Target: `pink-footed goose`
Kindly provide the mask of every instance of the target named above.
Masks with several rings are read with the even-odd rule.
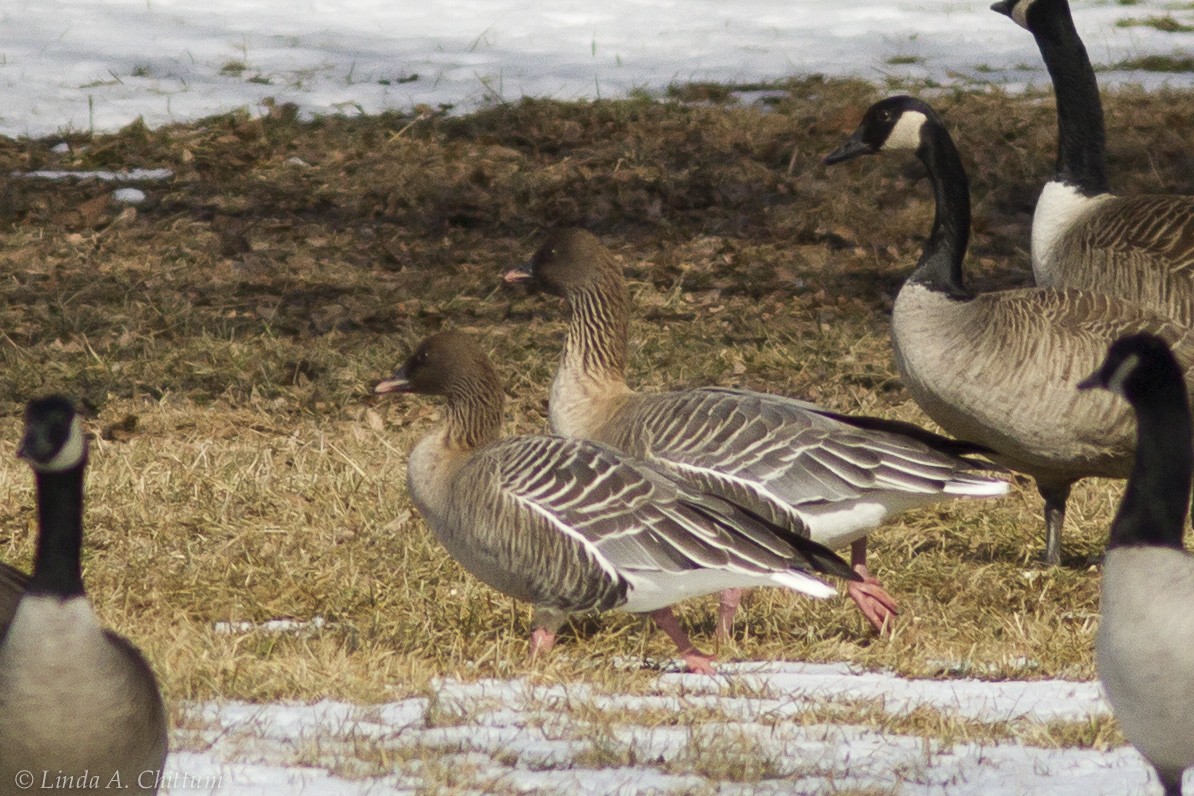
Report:
[[[126,794],[156,794],[167,753],[167,722],[157,682],[146,660],[128,640],[100,626],[84,591],[81,573],[83,486],[87,452],[81,426],[69,400],[54,396],[29,402],[20,454],[31,465],[36,477],[39,528],[34,569],[8,626],[0,637],[0,780],[6,789],[28,771],[40,782],[41,772],[77,774],[83,785],[79,790],[55,789],[55,793],[94,793],[93,780]]]
[[[1058,144],[1055,174],[1040,193],[1033,220],[1031,242],[1033,272],[1038,285],[1076,288],[1106,293],[1135,301],[1150,309],[1194,328],[1194,196],[1180,195],[1115,196],[1110,191],[1106,168],[1104,118],[1095,74],[1065,0],[1000,0],[991,9],[1003,13],[1033,34],[1054,85],[1058,120]]]
[[[438,540],[467,571],[496,590],[534,606],[531,657],[551,649],[556,631],[571,613],[615,609],[649,614],[676,643],[690,671],[712,673],[711,657],[696,649],[669,609],[676,601],[729,588],[772,584],[822,598],[836,591],[808,573],[823,572],[850,579],[858,576],[829,550],[712,495],[678,481],[652,465],[593,442],[553,436],[499,437],[505,395],[499,375],[473,339],[459,332],[443,332],[426,339],[393,377],[376,385],[376,393],[419,393],[446,397],[446,418],[414,447],[408,463],[408,486],[412,499]]]
[[[900,95],[880,101],[867,110],[857,131],[825,161],[835,163],[886,150],[913,150],[927,169],[937,202],[932,229],[917,265],[900,290],[892,313],[892,340],[896,363],[906,387],[923,410],[949,433],[986,445],[997,462],[1034,478],[1045,502],[1046,540],[1044,559],[1049,565],[1060,562],[1060,535],[1071,484],[1090,475],[1124,479],[1131,469],[1135,447],[1134,421],[1127,406],[1110,395],[1076,391],[1078,380],[1098,364],[1111,341],[1128,333],[1151,332],[1174,344],[1188,381],[1194,380],[1194,336],[1180,324],[1114,296],[1070,289],[1032,288],[974,294],[964,284],[962,267],[969,237],[970,211],[968,182],[960,156],[940,116],[926,102]]]
[[[1078,386],[1084,389],[1102,387],[1128,400],[1138,421],[1135,461],[1120,507],[1112,524],[1102,569],[1101,616],[1096,638],[1096,668],[1124,735],[1155,768],[1167,796],[1181,796],[1183,771],[1194,765],[1194,614],[1194,558],[1184,549],[1183,538],[1191,490],[1193,438],[1189,402],[1183,373],[1163,340],[1149,335],[1136,335],[1114,342],[1100,368]]]
[[[866,569],[866,535],[891,515],[911,507],[960,496],[984,497],[1005,494],[1007,483],[974,472],[975,464],[958,455],[976,449],[905,424],[873,418],[844,416],[802,401],[775,395],[716,387],[653,394],[634,392],[625,382],[630,307],[622,272],[609,250],[587,231],[566,228],[550,235],[528,264],[507,274],[506,278],[565,298],[570,310],[570,324],[550,396],[549,411],[552,431],[567,436],[596,440],[652,462],[700,488],[748,507],[751,511],[831,548],[852,545],[853,566],[863,579],[847,585],[848,592],[875,629],[882,629],[897,611],[896,603]],[[728,634],[739,594],[724,594],[718,631]]]

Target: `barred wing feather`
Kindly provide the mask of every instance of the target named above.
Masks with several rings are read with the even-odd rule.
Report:
[[[805,539],[791,538],[744,512],[680,484],[661,471],[594,442],[543,436],[518,438],[493,444],[477,455],[464,478],[471,478],[473,466],[491,471],[496,501],[470,501],[471,505],[492,504],[520,530],[505,539],[493,535],[495,544],[509,548],[501,557],[536,584],[529,600],[575,611],[621,605],[633,589],[676,590],[662,605],[724,587],[709,582],[758,585],[778,574],[794,576],[798,567],[829,567],[816,556],[816,548],[804,554]],[[810,583],[807,590],[826,597],[833,589],[803,575]],[[477,518],[476,522],[499,522],[498,517]]]
[[[617,446],[640,455],[711,492],[747,505],[773,522],[786,522],[796,529],[803,525],[800,511],[898,493],[911,503],[931,501],[943,493],[986,495],[1000,494],[1008,488],[1003,482],[965,472],[975,466],[952,451],[935,450],[929,443],[934,435],[924,432],[924,440],[879,428],[855,425],[805,402],[741,390],[706,388],[673,393],[638,396],[622,410],[633,415],[615,419],[605,427],[623,429],[624,438],[610,441]],[[973,451],[978,447],[957,443],[955,448]]]

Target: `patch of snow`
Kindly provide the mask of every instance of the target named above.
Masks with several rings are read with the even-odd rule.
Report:
[[[255,114],[271,103],[294,102],[302,115],[376,113],[390,108],[407,111],[420,104],[468,109],[529,96],[567,99],[624,97],[637,89],[659,94],[674,82],[711,81],[750,84],[804,75],[856,76],[876,81],[931,81],[940,85],[1049,85],[1032,36],[989,8],[989,0],[829,0],[721,2],[717,0],[617,0],[596,5],[588,0],[558,0],[548,6],[528,0],[440,0],[420,4],[359,0],[275,2],[271,0],[8,0],[0,13],[0,134],[42,136],[64,130],[111,131],[141,118],[151,127],[244,108]],[[1145,55],[1182,55],[1194,44],[1194,34],[1115,24],[1129,18],[1174,15],[1188,24],[1184,11],[1163,0],[1131,3],[1076,3],[1072,13],[1094,63],[1105,66]],[[1191,84],[1190,74],[1101,71],[1101,83]]]
[[[317,616],[309,620],[280,619],[268,620],[260,623],[247,621],[233,622],[217,622],[213,624],[213,631],[219,634],[243,634],[253,632],[280,633],[290,633],[309,632],[321,630],[325,624],[325,618]],[[141,202],[145,198],[144,194],[138,191],[141,195]],[[116,190],[114,196],[121,192]]]
[[[201,750],[173,753],[166,768],[197,778],[215,773],[223,777],[219,794],[311,793],[361,794],[434,791],[447,771],[455,789],[596,795],[614,792],[765,794],[824,791],[828,787],[931,796],[1042,793],[1078,796],[1140,792],[1154,782],[1149,766],[1128,746],[1106,752],[1077,748],[1045,749],[1007,742],[951,744],[854,725],[804,724],[793,719],[813,708],[870,704],[895,717],[928,706],[943,715],[991,723],[1084,721],[1109,711],[1096,683],[1066,681],[998,682],[905,679],[886,672],[861,672],[838,664],[723,664],[719,678],[664,673],[651,694],[610,695],[585,684],[538,684],[525,679],[437,682],[429,694],[374,706],[325,701],[311,705],[226,702],[191,705],[182,743]],[[711,779],[698,772],[716,754],[749,773],[741,782]],[[711,712],[714,719],[686,723],[684,716]]]
[[[147,197],[143,191],[135,188],[120,188],[113,191],[112,195],[115,200],[120,203],[136,205],[143,203]]]
[[[125,183],[138,182],[163,182],[172,179],[174,175],[172,170],[165,168],[148,169],[142,168],[134,168],[124,171],[88,170],[39,170],[24,172],[12,172],[15,177],[53,181],[60,181],[93,179],[103,182]]]

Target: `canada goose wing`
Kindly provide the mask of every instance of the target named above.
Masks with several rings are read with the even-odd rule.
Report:
[[[1027,339],[1044,337],[1054,331],[1065,334],[1072,340],[1058,350],[1089,355],[1091,362],[1097,364],[1110,343],[1122,335],[1145,332],[1158,336],[1176,349],[1175,353],[1183,370],[1188,372],[1190,361],[1191,330],[1180,323],[1122,298],[1092,291],[1069,289],[1030,289],[991,293],[978,297],[980,301],[988,296],[997,301],[1006,296],[1003,322],[997,319],[992,328],[993,335],[1015,331],[1018,337]],[[1091,346],[1090,351],[1083,350],[1082,345]]]
[[[1190,331],[1173,321],[1113,296],[1082,290],[1030,288],[981,294],[957,308],[955,316],[943,319],[950,333],[934,337],[921,329],[918,349],[910,340],[902,345],[912,391],[931,369],[936,411],[955,416],[935,417],[945,428],[979,439],[1000,451],[1001,461],[1018,462],[1017,467],[1031,467],[1030,472],[1050,473],[1065,459],[1062,475],[1072,471],[1114,476],[1122,471],[1133,446],[1133,423],[1127,408],[1110,396],[1076,391],[1077,382],[1101,361],[1108,345],[1122,335],[1146,331],[1170,342],[1189,379],[1194,353]]]
[[[465,485],[487,470],[493,517],[474,516],[475,527],[503,527],[503,531],[486,535],[487,556],[501,567],[522,574],[531,601],[571,611],[614,607],[625,601],[627,590],[639,579],[709,570],[760,576],[802,568],[824,568],[821,547],[768,525],[721,501],[684,486],[647,463],[628,458],[610,448],[588,441],[545,436],[513,438],[488,447],[459,475]],[[845,563],[834,573],[850,577]],[[482,501],[466,501],[477,507]]]
[[[168,728],[164,705],[156,677],[149,663],[140,650],[130,641],[114,631],[104,629],[104,635],[115,650],[125,659],[130,673],[129,712],[140,717],[145,722],[138,725],[141,736],[136,745],[145,750],[147,769],[153,768],[160,770],[165,760],[168,743]],[[131,743],[134,739],[129,738],[125,743]]]
[[[1158,271],[1194,276],[1194,197],[1175,195],[1144,195],[1109,199],[1092,213],[1092,223],[1085,225],[1082,241],[1088,257],[1099,249],[1111,251],[1143,264],[1149,264]]]
[[[882,430],[848,424],[806,402],[765,394],[720,388],[709,388],[640,397],[637,406],[630,405],[635,417],[620,424],[635,438],[632,449],[646,451],[649,459],[715,493],[759,511],[758,503],[768,507],[772,521],[799,519],[795,511],[800,507],[855,500],[868,493],[894,491],[930,494],[941,492],[966,463],[953,455],[931,449],[923,441]]]
[[[18,604],[26,589],[29,579],[28,575],[15,568],[0,562],[0,636],[2,636],[15,613]]]

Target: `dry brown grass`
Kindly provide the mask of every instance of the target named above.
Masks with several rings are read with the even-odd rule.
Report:
[[[0,168],[168,166],[178,175],[135,214],[104,204],[105,186],[10,179],[1,195],[0,438],[15,441],[20,408],[28,396],[61,389],[87,405],[97,439],[89,477],[86,579],[102,618],[147,650],[172,701],[213,697],[377,700],[421,691],[433,677],[525,673],[527,610],[466,577],[431,539],[404,492],[405,453],[436,416],[435,405],[422,399],[376,402],[368,392],[424,334],[446,325],[476,330],[509,380],[511,433],[540,430],[563,322],[557,302],[501,290],[502,269],[527,257],[545,228],[581,223],[596,232],[623,258],[636,300],[632,380],[643,388],[728,383],[796,395],[842,410],[925,422],[895,376],[887,340],[888,308],[932,218],[929,192],[910,163],[876,159],[828,171],[819,164],[879,94],[864,84],[810,79],[788,84],[786,97],[767,109],[706,102],[518,103],[459,118],[381,118],[298,123],[280,106],[270,118],[225,117],[150,132],[137,124],[117,135],[75,140],[75,154],[51,153],[52,141],[0,141]],[[1076,489],[1064,538],[1065,565],[1044,570],[1034,562],[1043,541],[1039,501],[1029,484],[1001,502],[960,503],[908,514],[873,536],[873,568],[905,608],[891,639],[876,639],[845,601],[813,602],[770,590],[752,594],[727,657],[843,660],[926,676],[1091,678],[1098,577],[1093,569],[1120,487],[1092,481]],[[961,90],[932,97],[950,122],[972,175],[976,221],[970,270],[984,288],[1026,284],[1029,214],[1054,157],[1052,98]],[[1191,93],[1122,91],[1107,98],[1112,173],[1120,189],[1194,192]],[[611,668],[612,657],[669,656],[668,643],[630,616],[579,622],[538,676],[644,687],[652,674]],[[30,477],[16,461],[0,458],[0,559],[28,567],[34,542]],[[323,618],[323,628],[304,633],[219,633],[214,622]],[[695,600],[680,612],[702,643],[711,643],[713,604]]]

